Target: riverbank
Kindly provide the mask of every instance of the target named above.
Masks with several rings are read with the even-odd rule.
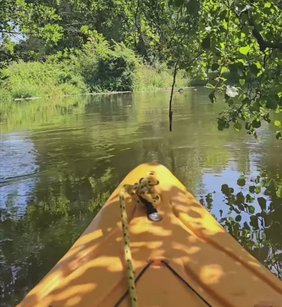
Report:
[[[172,71],[164,64],[157,64],[150,66],[144,63],[133,54],[132,51],[124,47],[121,53],[120,49],[117,54],[113,51],[107,58],[91,54],[88,50],[82,51],[80,54],[71,56],[66,59],[56,58],[50,58],[45,62],[27,62],[21,61],[13,63],[0,71],[1,80],[0,83],[0,101],[5,102],[20,101],[24,99],[33,100],[42,97],[60,97],[106,93],[146,91],[153,91],[166,88],[170,88],[172,81]],[[176,87],[183,87],[187,86],[189,81],[184,72],[180,71],[176,83]]]
[[[37,100],[45,98],[65,98],[69,97],[86,96],[91,96],[108,95],[127,94],[137,93],[144,92],[151,92],[149,91],[151,90],[141,90],[137,91],[133,91],[135,92],[129,91],[109,91],[93,93],[84,93],[76,94],[70,95],[72,94],[67,94],[59,96],[52,96],[48,95],[47,97],[42,96],[36,97],[38,96],[33,97],[19,98],[15,98],[14,100],[15,102],[24,101],[30,101]],[[178,92],[181,88],[181,90],[198,87],[199,86],[204,86],[204,84],[202,85],[203,84],[198,85],[198,83],[194,86],[185,86],[177,88],[177,86],[174,90],[174,92]],[[171,91],[171,87],[167,87],[165,88],[156,88],[152,90],[150,91],[166,91]]]

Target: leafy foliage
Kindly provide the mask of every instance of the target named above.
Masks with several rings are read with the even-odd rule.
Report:
[[[233,123],[236,130],[240,130],[243,122],[246,130],[256,136],[256,130],[261,126],[262,121],[271,122],[271,111],[280,112],[282,105],[282,83],[281,74],[282,60],[281,56],[282,50],[281,39],[282,19],[280,1],[267,2],[263,1],[234,1],[230,0],[222,2],[212,0],[204,2],[202,16],[205,21],[204,25],[211,45],[206,51],[202,64],[217,73],[209,81],[209,86],[213,93],[220,91],[224,94],[228,109],[219,115],[218,126],[220,130],[227,128]],[[276,138],[280,138],[278,132]]]
[[[81,54],[81,60],[86,55],[87,61],[79,63],[83,75],[90,91],[132,89],[134,84],[132,76],[136,67],[136,58],[150,65],[162,63],[175,70],[175,78],[179,69],[183,69],[194,78],[208,80],[208,85],[211,90],[209,97],[214,103],[218,94],[224,94],[227,109],[218,116],[218,128],[222,130],[232,126],[238,131],[245,127],[247,132],[256,136],[258,130],[264,122],[271,123],[273,113],[280,113],[282,106],[281,53],[282,13],[280,0],[259,1],[228,0],[224,1],[212,0],[137,0],[133,1],[117,0],[69,0],[42,0],[8,0],[1,6],[0,21],[0,53],[2,66],[13,60],[32,61],[36,60],[45,61],[50,55],[55,56],[62,53],[76,52]],[[281,126],[277,120],[274,124],[277,139],[282,139]],[[91,51],[94,58],[90,59]],[[102,77],[97,79],[93,75]]]
[[[87,90],[86,89],[83,80],[79,74],[73,69],[73,67],[64,63],[47,63],[33,62],[25,63],[21,61],[19,63],[15,63],[2,70],[2,76],[3,80],[0,84],[3,92],[9,93],[5,99],[8,100],[10,94],[12,98],[22,98],[38,96],[58,96],[66,94],[77,94]]]
[[[281,217],[282,199],[282,183],[281,178],[274,179],[269,177],[265,172],[253,179],[247,181],[245,177],[240,177],[237,182],[240,192],[235,192],[236,188],[229,187],[229,184],[222,184],[221,191],[225,197],[225,202],[228,210],[225,214],[221,208],[219,211],[219,222],[243,245],[255,256],[261,260],[271,270],[281,278],[281,270],[282,266],[281,259],[281,240],[280,235],[282,231]],[[202,199],[202,203],[209,209],[213,208],[213,194],[209,193]]]
[[[137,62],[137,59],[134,54],[133,51],[127,48],[122,44],[117,43],[111,47],[105,39],[99,34],[98,41],[94,38],[84,45],[82,51],[77,54],[76,61],[78,65],[78,70],[83,77],[88,87],[91,92],[98,92],[103,90],[116,91],[129,91],[133,90],[134,77],[134,73]]]
[[[56,46],[63,36],[62,32],[63,28],[59,25],[60,17],[52,6],[50,2],[46,1],[40,1],[36,0],[32,1],[18,0],[7,0],[5,1],[1,1],[0,22],[0,60],[1,66],[10,61],[20,57],[16,50],[20,50],[18,43],[23,40],[29,39],[31,37],[36,37],[41,40],[48,46]]]

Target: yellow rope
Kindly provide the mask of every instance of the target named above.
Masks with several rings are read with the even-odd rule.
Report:
[[[128,218],[127,218],[125,194],[126,194],[125,188],[124,186],[121,190],[119,198],[120,200],[121,217],[123,234],[124,244],[124,250],[125,258],[127,266],[127,274],[129,290],[130,301],[131,303],[131,307],[137,307],[137,297],[135,281],[135,276],[132,262],[132,258],[130,246],[129,232],[128,223]]]

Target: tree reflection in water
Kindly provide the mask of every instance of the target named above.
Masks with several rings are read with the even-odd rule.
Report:
[[[231,187],[227,184],[221,185],[221,191],[225,199],[225,203],[228,209],[225,213],[221,208],[215,214],[215,215],[220,224],[242,244],[245,248],[265,265],[270,270],[282,280],[282,242],[281,238],[282,230],[282,223],[281,219],[282,213],[282,178],[278,177],[274,178],[269,177],[267,173],[262,173],[253,179],[251,178],[240,177],[237,181],[237,187]],[[214,204],[214,193],[209,193],[201,197],[201,203],[211,210]]]

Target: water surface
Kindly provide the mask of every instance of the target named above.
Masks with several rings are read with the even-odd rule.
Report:
[[[274,139],[274,131],[267,127],[261,129],[258,141],[242,132],[231,129],[221,132],[217,130],[216,117],[223,107],[221,103],[211,104],[207,98],[208,90],[203,88],[185,90],[184,94],[176,94],[174,104],[174,114],[173,133],[168,132],[168,92],[145,93],[69,98],[62,101],[45,101],[23,102],[3,107],[1,111],[0,168],[0,306],[14,305],[43,277],[68,249],[96,214],[100,207],[123,177],[134,167],[143,162],[158,161],[168,167],[208,208],[233,236],[277,276],[281,270],[282,165],[281,156],[282,143]]]

